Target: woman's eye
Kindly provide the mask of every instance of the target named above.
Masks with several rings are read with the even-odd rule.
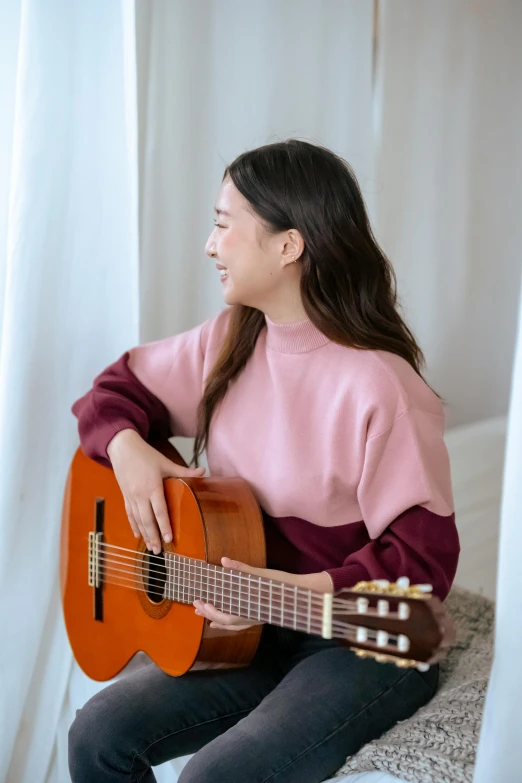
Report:
[[[226,227],[221,224],[220,224],[215,221],[214,222],[214,226],[222,228],[224,228]]]

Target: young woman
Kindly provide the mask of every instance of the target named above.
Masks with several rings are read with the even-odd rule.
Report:
[[[264,513],[268,570],[224,559],[221,564],[328,593],[364,580],[407,576],[412,583],[431,583],[434,594],[444,600],[454,579],[459,554],[448,457],[443,438],[445,417],[441,400],[420,375],[424,355],[398,312],[393,269],[373,237],[360,191],[350,167],[330,150],[301,141],[291,140],[242,153],[225,171],[215,211],[218,217],[205,249],[219,269],[227,310],[186,333],[131,349],[95,379],[92,390],[74,404],[83,451],[92,458],[113,468],[124,497],[130,526],[155,554],[172,535],[161,482],[168,476],[203,475],[196,460],[205,448],[212,476],[240,476],[249,482]],[[364,744],[411,715],[431,698],[437,686],[438,666],[422,672],[358,658],[338,641],[264,624],[260,646],[250,666],[238,669],[191,671],[173,678],[151,664],[102,690],[79,711],[69,733],[70,769],[73,783],[154,782],[153,766],[175,757],[195,753],[180,775],[180,783],[316,783],[330,777]],[[195,468],[179,468],[146,443],[157,435],[195,437]],[[222,628],[247,628],[244,620],[196,601],[194,610]]]

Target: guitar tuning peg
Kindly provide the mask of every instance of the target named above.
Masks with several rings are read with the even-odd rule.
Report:
[[[430,665],[426,663],[419,663],[416,668],[421,672],[425,672],[429,670],[430,669]]]
[[[378,600],[377,605],[377,613],[379,617],[385,617],[388,615],[389,609],[389,602],[386,600],[380,599],[382,600]]]
[[[364,643],[367,642],[368,638],[368,633],[366,628],[361,626],[358,626],[356,632],[356,641],[360,643]]]
[[[369,604],[369,603],[368,599],[364,598],[358,598],[356,602],[357,612],[360,614],[364,614],[368,612]]]
[[[410,647],[410,641],[407,636],[403,634],[399,634],[397,638],[397,649],[401,652],[407,652]]]
[[[397,579],[396,584],[398,588],[405,589],[409,587],[410,583],[410,581],[408,577],[404,576]]]
[[[385,579],[375,579],[377,580],[373,580],[373,584],[377,587],[381,588],[385,588],[389,587],[390,583],[390,581]]]
[[[416,584],[414,587],[421,592],[426,593],[431,593],[433,589],[432,585],[428,584]]]

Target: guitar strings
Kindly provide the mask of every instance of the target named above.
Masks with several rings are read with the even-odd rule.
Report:
[[[227,575],[215,574],[220,581],[208,588],[202,588],[190,573],[177,578],[174,587],[180,590],[197,590],[208,595],[214,594],[212,600],[220,599],[224,602],[230,598],[242,596],[242,590],[236,590],[221,578]],[[147,581],[153,587],[164,587],[167,582],[167,577],[162,578],[156,577],[149,578],[149,574],[146,568],[129,566],[114,558],[102,557],[97,560],[102,565],[123,566],[125,567],[112,570],[131,575],[136,575]],[[298,602],[319,611],[322,617],[322,602],[314,602],[297,595]],[[273,598],[279,597],[285,599],[283,591],[278,583],[274,583],[272,593]],[[294,587],[285,583],[287,591],[286,599],[291,600],[290,596],[296,599]],[[264,588],[259,593],[261,600],[265,597],[270,595],[270,591]],[[215,595],[224,588],[230,589],[228,594]],[[251,604],[258,603],[257,595],[251,595]],[[276,589],[280,589],[280,596],[274,593]],[[247,597],[243,596],[242,601],[248,601]],[[209,598],[206,602],[211,602]]]
[[[143,592],[147,592],[138,581],[117,576],[116,579],[105,580],[109,584],[129,588]],[[358,626],[340,621],[332,621],[332,629],[340,632],[349,631],[353,632],[354,640]],[[273,614],[271,618],[269,613],[265,608],[260,618],[243,618],[246,619],[260,619],[265,622],[271,621],[271,624],[279,624],[274,622],[275,618]],[[308,627],[308,622],[299,618],[296,622],[302,624],[301,628],[296,626],[295,630],[306,630]],[[372,634],[377,632],[370,629],[366,629],[368,634],[369,641]],[[294,615],[293,610],[285,610],[284,615],[290,613],[293,619]],[[397,638],[390,634],[390,641]],[[164,596],[160,593],[155,593],[159,598]],[[317,621],[317,617],[312,619]]]
[[[115,566],[125,565],[116,560],[104,557],[99,559],[99,562],[104,565],[104,573],[119,573],[130,576],[136,586],[141,585],[148,576],[146,569],[133,568],[125,566],[125,568],[116,568]],[[215,605],[219,599],[224,604],[233,602],[238,603],[240,608],[244,603],[248,606],[248,597],[241,597],[241,593],[231,590],[229,595],[216,596],[215,592],[212,601],[207,600]],[[197,584],[193,579],[184,579],[176,581],[177,593],[195,591]],[[306,604],[310,606],[310,610],[306,612],[306,616],[319,619],[322,619],[322,605],[306,601]],[[157,595],[163,595],[163,588],[166,583],[166,578],[162,580],[153,577],[151,587],[157,590]],[[255,609],[258,606],[266,609],[266,605],[259,601],[258,602],[255,596],[250,599],[250,606]],[[299,605],[300,604],[296,604],[295,609],[290,607],[285,607],[283,611],[295,614]],[[288,600],[291,600],[290,596],[294,595],[294,591],[291,585],[288,589]],[[279,607],[274,607],[273,612],[279,611]],[[303,616],[303,612],[299,606],[299,614]],[[222,582],[217,588],[222,587],[226,583]],[[298,602],[302,602],[304,599],[298,597]]]
[[[319,634],[322,627],[322,618],[317,616],[304,616],[300,613],[295,614],[292,609],[286,608],[282,612],[278,609],[270,613],[266,607],[256,607],[252,615],[247,617],[240,614],[235,615],[246,621],[266,621],[276,625],[276,621],[284,623],[287,628],[291,626],[298,630],[304,630],[310,628],[316,628]],[[110,579],[106,580],[107,583],[130,588],[145,592],[150,596],[155,596],[162,599],[165,598],[162,592],[145,590],[139,581],[116,574],[109,570]],[[228,607],[223,607],[223,612],[234,614],[234,612],[240,613],[242,609],[246,611],[247,609],[246,605],[237,605],[237,600],[233,604],[231,612],[227,612]],[[338,624],[336,621],[333,625],[340,630],[344,627],[348,627],[348,624]],[[167,599],[179,603],[184,603],[183,600],[179,600],[175,599]]]
[[[261,586],[272,584],[272,588],[277,588],[283,583],[278,580],[267,580],[256,575],[240,572],[183,555],[173,552],[166,552],[167,556],[172,554],[173,558],[165,558],[160,555],[154,555],[146,550],[140,551],[100,542],[98,546],[98,552],[103,547],[112,551],[116,549],[131,553],[131,557],[120,555],[116,552],[115,556],[122,559],[129,560],[136,564],[137,556],[152,558],[162,561],[157,568],[146,567],[145,570],[149,573],[161,573],[167,569],[167,563],[178,562],[184,567],[183,561],[189,561],[188,565],[190,574],[191,563],[194,563],[194,569],[199,568],[197,573],[201,573],[204,564],[206,573],[210,572],[216,575],[220,573],[241,581],[252,579]],[[312,592],[312,600],[317,602],[322,608],[323,600],[319,592],[310,588],[303,588],[284,581],[285,589],[306,593],[306,599],[308,603],[308,595]],[[334,594],[332,598],[334,606],[337,602],[339,607],[349,606],[350,610],[356,611],[356,599],[351,601],[345,598],[337,598]],[[376,600],[380,597],[375,594],[371,597]],[[394,596],[384,595],[386,600]],[[404,596],[395,596],[400,598]]]
[[[212,565],[209,570],[201,568],[192,572],[184,567],[185,563],[178,563],[176,584],[187,582],[201,588],[203,592],[214,592],[214,587],[229,587],[232,591],[235,586],[256,588],[260,583],[259,577],[252,575],[250,580],[247,575],[236,573],[230,573],[224,568],[214,571]],[[166,566],[163,570],[158,569],[150,569],[139,564],[138,559],[119,556],[113,557],[103,554],[98,559],[99,563],[108,562],[128,568],[132,571],[150,579],[154,582],[165,584],[168,578],[169,570]],[[311,590],[304,595],[297,594],[298,600],[322,609],[323,603],[322,599],[313,595]],[[283,589],[295,595],[297,586],[284,582],[284,589],[281,582],[272,581],[272,593],[276,590],[283,592]],[[198,583],[198,578],[203,571],[211,574],[215,581],[208,589]],[[270,594],[270,582],[261,584],[259,592],[261,596]],[[150,577],[151,573],[160,575]],[[197,561],[202,564],[205,561]],[[263,585],[268,584],[268,588]]]
[[[239,572],[220,566],[214,566],[198,559],[196,562],[199,573],[216,575],[221,573],[227,574],[231,583],[235,581],[248,584],[251,580],[263,587],[272,585],[272,589],[280,584],[272,582],[256,575],[250,575]],[[119,557],[131,560],[135,563],[138,557],[153,557],[161,562],[161,568],[149,566],[147,570],[150,572],[162,574],[163,571],[168,570],[167,562],[174,560],[180,562],[192,559],[173,553],[168,553],[173,555],[173,558],[163,558],[159,556],[150,556],[147,552],[139,553],[134,550],[103,543],[98,547],[103,549],[103,554],[112,553],[115,549],[118,550],[128,552],[135,556],[129,557],[115,553],[114,554]],[[317,604],[322,606],[323,601],[321,597],[314,595],[314,591],[307,588],[303,588],[285,583],[285,588],[304,595],[308,601],[311,594],[311,600]]]
[[[213,569],[220,569],[220,572],[229,574],[232,579],[239,579],[239,581],[248,581],[248,575],[241,572],[234,571],[234,569],[227,569],[222,566],[217,566],[209,564],[204,561],[194,559],[194,563],[206,573],[219,573]],[[152,559],[161,561],[161,567],[160,571],[166,568],[167,559],[162,557],[143,552],[138,553],[134,550],[103,543],[100,545],[106,550],[113,551],[115,549],[131,553],[135,557],[127,558],[136,561],[136,554],[140,555],[144,558],[146,556]],[[250,575],[251,579],[255,580],[261,585],[269,585],[270,581],[255,575]],[[192,560],[191,558],[175,553],[167,553],[173,555],[173,560],[182,561]],[[297,591],[305,593],[307,597],[310,592],[314,592],[307,588],[297,587]],[[312,596],[312,600],[318,600],[322,605],[322,599]],[[285,583],[291,589],[295,589],[296,586]],[[149,571],[156,570],[149,566]]]
[[[263,579],[255,575],[244,574],[219,566],[215,566],[198,560],[194,563],[205,564],[205,573],[213,575],[215,580],[218,576],[222,580],[224,576],[228,576],[231,590],[234,585],[234,579],[240,588],[245,587],[254,579],[254,584],[259,585],[259,592],[262,597],[270,594],[270,585],[274,589],[283,590],[282,583],[287,591],[292,591],[295,596],[297,588],[297,600],[306,602],[307,606],[311,603],[322,611],[323,601],[322,597],[310,589],[297,587],[288,583],[284,583]],[[133,564],[132,569],[148,575],[152,573],[160,574],[167,569],[165,564],[173,559],[165,560],[159,556],[152,556],[162,562],[162,569],[137,566],[139,555],[144,559],[148,552],[138,552],[134,550],[103,543],[98,545],[111,553],[116,548],[115,557],[121,560],[129,561]],[[357,607],[356,600],[332,597],[332,607],[341,610],[357,613]],[[189,558],[172,552],[175,561],[183,567]],[[119,551],[131,553],[135,556],[130,557],[120,554]],[[167,580],[162,574],[159,579],[163,582]],[[189,561],[189,581],[192,581]]]

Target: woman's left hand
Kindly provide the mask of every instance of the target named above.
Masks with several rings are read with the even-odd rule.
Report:
[[[293,574],[279,570],[258,568],[224,557],[221,560],[223,567],[262,577],[268,580],[272,579],[294,585],[302,588],[315,590],[319,592],[332,592],[332,583],[329,575],[324,572],[309,574]],[[221,612],[211,604],[205,603],[201,600],[195,600],[192,605],[197,608],[195,613],[210,620],[210,627],[237,631],[242,630],[261,623],[248,621],[244,618]]]

